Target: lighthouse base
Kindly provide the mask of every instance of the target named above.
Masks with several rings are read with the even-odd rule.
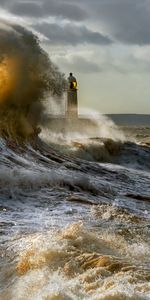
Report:
[[[95,136],[98,135],[99,131],[98,123],[94,120],[89,118],[78,117],[78,118],[74,116],[73,118],[64,118],[60,116],[54,117],[55,116],[48,118],[48,120],[46,122],[46,127],[48,127],[50,131],[57,133],[67,134],[68,133],[77,133],[86,135],[91,136],[93,136],[93,131]]]
[[[72,90],[69,89],[67,95],[67,105],[66,118],[69,119],[74,119],[78,118],[78,104],[77,91],[76,89]]]

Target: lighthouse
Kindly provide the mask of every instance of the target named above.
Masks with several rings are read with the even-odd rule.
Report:
[[[67,101],[66,118],[69,119],[77,119],[78,117],[78,104],[77,87],[77,81],[75,77],[74,78],[73,73],[70,73],[68,78],[68,82],[67,97]]]
[[[70,73],[67,82],[67,92],[65,104],[65,114],[61,115],[50,115],[45,121],[46,126],[47,126],[47,122],[49,122],[50,129],[55,132],[59,133],[61,132],[64,137],[67,132],[72,133],[76,132],[83,133],[83,134],[87,133],[88,135],[93,134],[93,130],[95,133],[97,137],[99,133],[99,126],[97,126],[97,121],[96,123],[94,119],[87,117],[82,117],[78,112],[78,94],[77,81],[73,73]]]

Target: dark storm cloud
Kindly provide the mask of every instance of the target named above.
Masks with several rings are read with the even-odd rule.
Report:
[[[43,7],[44,11],[47,12],[49,11],[50,15],[61,16],[65,18],[67,18],[71,20],[75,20],[77,21],[84,20],[86,17],[87,19],[87,14],[86,9],[84,9],[78,5],[74,4],[76,3],[75,1],[71,3],[71,1],[67,3],[66,2],[61,0],[62,1],[57,0],[51,1],[48,0],[44,2]]]
[[[100,29],[102,25],[106,33],[114,39],[121,42],[126,44],[137,45],[145,45],[150,44],[150,0],[89,0],[76,0],[76,4],[80,6],[85,8],[88,12],[89,20],[97,23]],[[73,0],[63,0],[65,1],[72,2],[73,4]]]
[[[8,0],[0,0],[0,6],[2,6],[8,3]]]
[[[27,2],[18,2],[13,4],[15,5],[11,5],[11,9],[10,7],[11,12],[15,14],[16,15],[22,16],[35,17],[42,17],[43,13],[42,6],[40,3],[29,2],[29,1]]]
[[[8,7],[14,14],[24,16],[41,17],[54,16],[58,16],[62,18],[67,19],[78,21],[84,20],[87,16],[87,14],[86,10],[79,6],[73,3],[66,3],[65,1],[59,0],[55,1],[53,0],[33,1],[27,1],[23,0],[25,1],[16,1]]]
[[[102,24],[103,24],[107,31],[111,34],[118,40],[130,44],[137,44],[142,45],[150,43],[150,29],[149,31],[150,23],[150,0],[145,0],[141,1],[141,0],[113,0],[105,1],[101,0],[99,1],[93,0],[93,4],[95,8],[95,12],[96,18]]]
[[[61,26],[55,23],[51,24],[45,22],[45,23],[40,24],[35,26],[36,31],[37,30],[46,36],[49,40],[51,42],[54,44],[67,45],[76,45],[85,43],[89,43],[99,45],[108,45],[112,43],[111,39],[108,37],[103,35],[98,32],[89,30],[87,27],[83,26],[78,26],[70,24],[65,25]]]
[[[0,0],[0,6],[4,6],[15,15],[42,18],[47,18],[48,16],[52,16],[61,17],[62,19],[66,19],[79,22],[86,20],[86,24],[92,22],[97,24],[97,27],[102,28],[108,36],[112,36],[112,38],[124,43],[129,44],[136,44],[141,45],[150,44],[150,0],[81,0],[75,0],[77,1],[69,0]]]

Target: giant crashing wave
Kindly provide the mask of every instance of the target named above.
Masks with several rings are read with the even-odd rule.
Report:
[[[60,72],[58,68],[50,59],[47,53],[41,48],[39,40],[31,31],[19,25],[6,22],[0,20],[0,136],[7,141],[7,146],[10,139],[9,146],[18,148],[17,143],[14,147],[14,142],[30,141],[35,148],[40,149],[41,141],[37,138],[39,131],[39,127],[46,118],[44,102],[48,95],[57,100],[61,97],[66,90],[66,80],[64,74]],[[46,147],[48,152],[53,152],[49,146],[56,150],[58,159],[62,160],[64,155],[70,157],[74,160],[76,158],[83,160],[114,163],[128,165],[131,161],[135,163],[138,168],[150,169],[149,153],[150,149],[145,145],[141,146],[124,140],[120,140],[120,134],[114,135],[116,128],[112,131],[112,126],[107,126],[111,134],[111,138],[107,138],[89,139],[81,139],[78,141],[72,141],[70,146],[67,142],[67,150],[58,140],[59,148],[52,142],[52,134],[50,138],[50,145]],[[103,119],[102,123],[110,123],[110,120]],[[96,123],[98,132],[102,126]],[[49,131],[51,135],[50,127]]]
[[[59,70],[57,66],[51,61],[48,55],[41,47],[39,43],[39,39],[30,31],[19,25],[8,23],[1,21],[0,24],[0,132],[2,136],[11,137],[18,139],[27,139],[38,133],[38,127],[44,113],[44,107],[43,103],[48,93],[51,97],[59,98],[63,93],[66,87],[66,81],[64,75]]]

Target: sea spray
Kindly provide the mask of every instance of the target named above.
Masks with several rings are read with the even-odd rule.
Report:
[[[66,82],[64,74],[60,73],[56,65],[52,63],[48,55],[41,47],[38,38],[33,33],[22,26],[1,21],[0,24],[0,130],[3,135],[26,138],[38,132],[37,128],[42,119],[42,115],[44,114],[44,107],[43,103],[48,94],[49,95],[56,98],[61,97],[66,88]]]

